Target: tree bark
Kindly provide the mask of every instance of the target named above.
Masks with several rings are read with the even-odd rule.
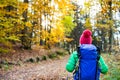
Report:
[[[109,37],[109,51],[107,52],[110,52],[111,55],[112,50],[113,38],[113,34],[112,25],[110,24]],[[109,9],[108,15],[109,17],[110,22],[112,19],[112,1],[110,1],[112,0],[108,1]]]
[[[32,36],[31,32],[25,24],[24,27],[24,28],[21,32],[22,36],[21,39],[22,47],[25,49],[31,49],[31,44],[32,40],[31,42],[31,36]],[[26,9],[23,13],[23,19],[24,17],[23,21],[24,23],[28,21],[27,12],[28,14],[28,9]],[[28,4],[30,2],[27,0],[23,0],[25,1],[23,2]]]

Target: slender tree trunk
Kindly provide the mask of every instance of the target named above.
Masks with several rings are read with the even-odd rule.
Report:
[[[110,23],[109,27],[110,25],[109,36],[109,51],[111,55],[112,50],[113,38],[113,34],[112,25]],[[112,19],[112,1],[110,1],[112,0],[108,1],[109,9],[109,14],[108,12],[110,22]]]
[[[40,14],[39,23],[40,35],[40,42],[39,40],[40,44],[39,44],[41,47],[44,43],[43,44],[42,33],[42,24],[41,26],[42,22],[42,14],[40,10]]]
[[[21,31],[22,35],[21,39],[23,48],[26,49],[31,49],[31,32],[26,25],[23,26],[25,26],[23,30]],[[23,19],[24,23],[28,21],[27,15],[28,9],[26,9],[23,13],[24,21]],[[29,3],[28,0],[23,0],[25,1],[23,2],[28,4]],[[28,30],[29,30],[29,31],[28,32]]]

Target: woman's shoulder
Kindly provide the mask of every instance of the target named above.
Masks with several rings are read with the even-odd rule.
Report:
[[[72,55],[73,54],[77,54],[77,51],[73,51]]]

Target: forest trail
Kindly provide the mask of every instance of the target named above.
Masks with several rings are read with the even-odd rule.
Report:
[[[34,64],[34,63],[25,64],[21,66],[15,67],[17,66],[13,67],[13,69],[5,73],[3,74],[5,75],[0,76],[1,79],[0,80],[66,80],[67,77],[71,77],[72,73],[68,73],[65,69],[65,66],[69,57],[69,55],[66,56],[59,59],[51,60],[52,59],[45,61],[44,61],[37,63]]]

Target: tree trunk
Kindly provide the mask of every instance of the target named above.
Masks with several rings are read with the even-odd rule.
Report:
[[[31,32],[26,25],[24,25],[24,29],[20,32],[22,33],[21,42],[24,49],[31,49]],[[26,9],[23,13],[23,14],[24,20],[23,18],[24,23],[28,21],[27,14],[28,9]],[[28,4],[29,3],[28,0],[23,0],[25,1],[23,2]]]
[[[113,34],[112,25],[110,24],[109,37],[109,51],[111,55],[112,50],[113,38]],[[109,19],[111,22],[112,18],[112,1],[109,1],[108,4],[110,7],[109,6],[109,11],[108,16],[109,14]]]

